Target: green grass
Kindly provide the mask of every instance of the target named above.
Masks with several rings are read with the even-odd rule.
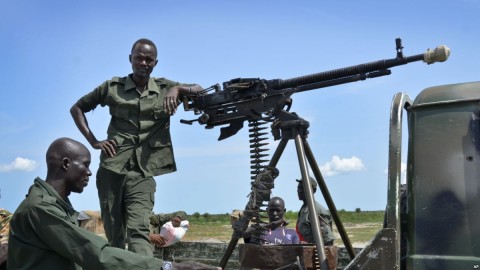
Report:
[[[352,223],[356,224],[363,223],[382,223],[384,218],[384,211],[368,211],[354,212],[342,210],[341,210],[339,211],[338,212],[339,216],[343,223]]]
[[[183,239],[183,241],[218,241],[229,242],[233,231],[231,226],[229,213],[223,214],[213,214],[205,213],[203,214],[195,213],[189,216],[190,228],[188,232]],[[340,210],[338,213],[349,238],[351,243],[363,243],[369,241],[381,228],[383,224],[383,211],[360,211],[360,212]],[[289,227],[295,228],[295,222],[298,212],[288,211],[285,216],[290,222]],[[335,225],[334,230],[338,238],[337,242],[340,246],[342,242]]]

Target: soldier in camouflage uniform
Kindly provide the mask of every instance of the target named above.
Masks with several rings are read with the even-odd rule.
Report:
[[[5,263],[7,259],[8,249],[8,237],[10,225],[10,220],[12,216],[12,214],[8,211],[2,208],[0,208],[0,269],[4,269],[5,267]]]

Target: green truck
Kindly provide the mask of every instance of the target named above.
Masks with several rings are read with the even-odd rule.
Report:
[[[388,192],[384,226],[371,241],[345,268],[346,270],[359,269],[405,269],[409,270],[438,269],[480,269],[480,82],[471,82],[431,87],[425,89],[412,101],[406,93],[398,93],[394,96],[391,108],[389,145]],[[408,134],[406,184],[401,184],[402,133]],[[409,131],[402,132],[402,125],[405,121]]]

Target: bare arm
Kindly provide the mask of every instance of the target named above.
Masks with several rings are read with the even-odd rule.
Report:
[[[87,140],[94,149],[100,149],[106,153],[110,158],[116,154],[115,150],[117,146],[115,140],[110,140],[98,141],[95,136],[90,129],[85,114],[76,102],[71,108],[70,111],[71,114],[77,127]]]
[[[149,238],[152,244],[156,245],[160,247],[163,247],[167,241],[167,239],[161,235],[159,234],[149,234]]]
[[[164,98],[163,104],[166,112],[167,113],[171,115],[175,114],[176,111],[179,104],[179,95],[194,95],[203,90],[202,86],[197,85],[194,85],[190,86],[175,86],[169,89]]]

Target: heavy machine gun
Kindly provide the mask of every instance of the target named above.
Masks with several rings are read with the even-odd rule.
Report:
[[[291,104],[291,95],[295,93],[373,78],[391,74],[391,67],[402,65],[417,61],[423,61],[429,64],[446,61],[450,53],[449,47],[442,45],[432,50],[428,49],[425,53],[407,57],[403,56],[403,48],[401,38],[396,38],[396,58],[377,61],[308,75],[284,80],[280,79],[269,80],[256,78],[237,78],[223,83],[223,89],[217,84],[205,89],[202,93],[184,99],[184,109],[202,115],[196,120],[181,120],[181,123],[190,124],[197,121],[208,129],[218,126],[229,125],[221,128],[221,133],[218,139],[222,140],[236,134],[243,126],[245,120],[259,120],[272,121],[281,110],[289,111]]]
[[[222,140],[236,134],[243,126],[245,121],[249,122],[250,139],[251,147],[252,191],[244,211],[246,215],[234,224],[232,238],[220,262],[220,266],[224,269],[238,241],[243,235],[250,221],[261,222],[263,202],[268,201],[275,179],[279,172],[276,166],[289,140],[294,140],[304,187],[307,205],[309,210],[318,258],[318,264],[321,269],[328,269],[319,222],[316,218],[312,218],[317,216],[314,204],[313,192],[309,180],[309,168],[311,168],[340,235],[351,258],[356,257],[347,235],[340,220],[334,204],[307,140],[309,123],[294,113],[289,112],[292,104],[291,96],[295,93],[383,76],[392,74],[389,68],[417,61],[423,61],[429,64],[446,61],[450,54],[450,50],[444,45],[439,46],[433,50],[428,49],[425,53],[407,57],[403,55],[402,39],[396,38],[396,58],[377,61],[328,71],[284,80],[280,79],[267,80],[256,78],[238,78],[223,83],[223,88],[218,84],[214,85],[195,95],[184,97],[184,109],[202,115],[196,120],[181,120],[182,123],[191,124],[197,121],[208,129],[218,126],[224,126],[218,139]],[[268,150],[261,148],[267,144],[261,136],[266,134],[262,125],[267,123],[272,123],[271,128],[275,140],[281,140],[276,149],[271,160],[264,159],[269,154],[261,153]]]

